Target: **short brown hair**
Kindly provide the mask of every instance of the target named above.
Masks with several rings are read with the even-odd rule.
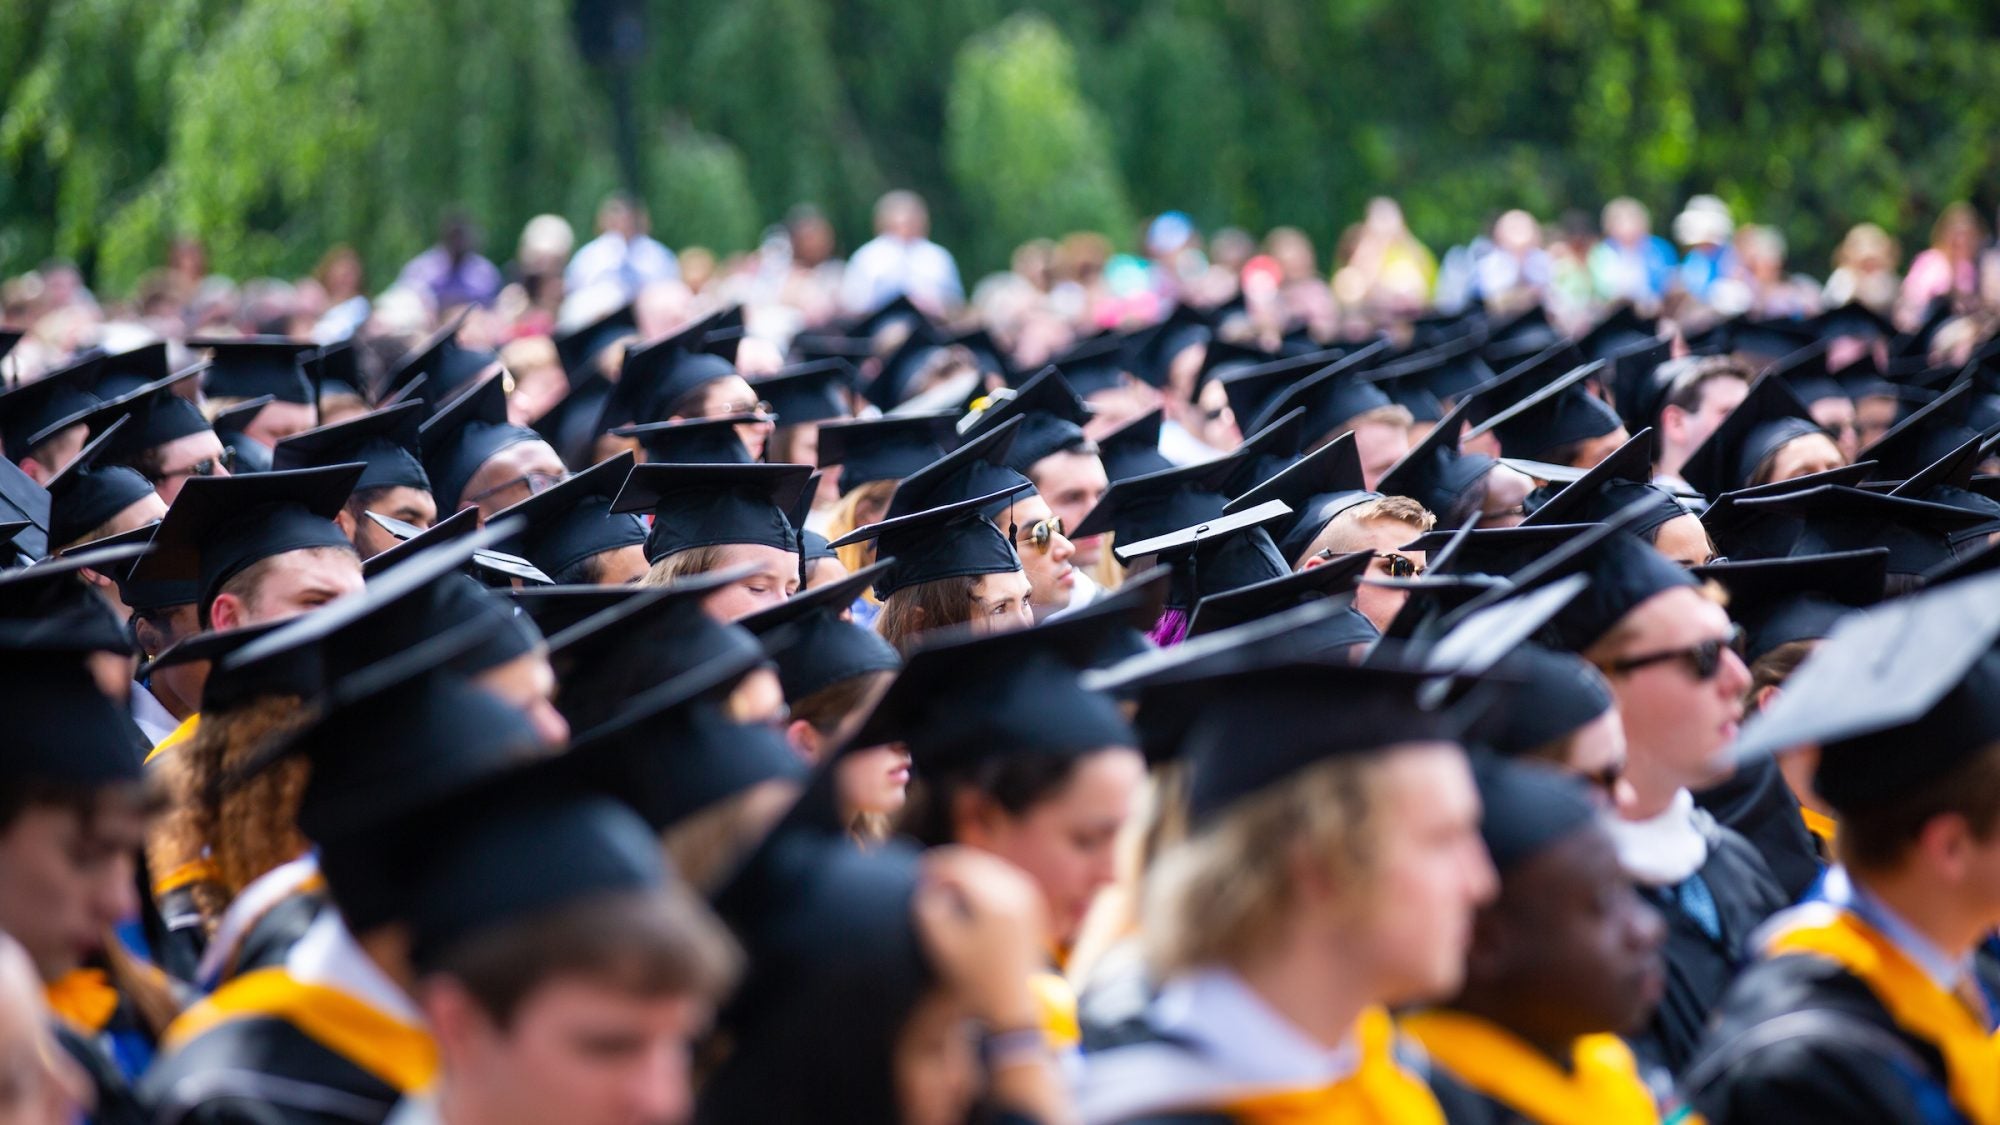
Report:
[[[1759,656],[1750,666],[1751,682],[1747,691],[1746,704],[1753,709],[1760,694],[1766,687],[1782,687],[1799,666],[1815,650],[1817,639],[1803,639],[1782,644]]]
[[[1396,521],[1409,525],[1412,530],[1412,540],[1432,530],[1437,518],[1416,500],[1401,496],[1384,496],[1377,499],[1365,501],[1344,510],[1334,516],[1306,548],[1299,559],[1290,560],[1295,567],[1313,555],[1329,549],[1338,556],[1367,548],[1359,539],[1362,526],[1376,520]]]
[[[1976,839],[1989,840],[2000,826],[2000,743],[1991,743],[1957,766],[1910,793],[1874,804],[1844,808],[1835,806],[1841,821],[1835,849],[1842,862],[1859,871],[1881,870],[1898,864],[1927,825],[1939,816],[1963,816]]]
[[[974,606],[974,590],[980,578],[973,576],[953,576],[896,589],[884,601],[876,626],[879,633],[906,656],[922,634],[932,630],[965,624],[971,620]]]
[[[443,951],[433,971],[456,979],[498,1027],[508,1028],[525,999],[556,977],[583,977],[628,993],[653,997],[691,994],[711,1003],[725,994],[739,972],[740,954],[730,935],[698,899],[679,888],[636,894],[622,893],[590,897],[528,919],[476,934]]]
[[[204,629],[211,627],[210,611],[215,599],[224,594],[234,595],[254,612],[258,604],[262,584],[281,559],[300,553],[310,553],[317,556],[323,553],[343,554],[358,561],[358,552],[352,545],[327,545],[302,548],[292,551],[286,551],[257,560],[225,581],[213,596],[203,598],[197,605],[199,622]]]
[[[1736,379],[1747,384],[1752,378],[1750,371],[1731,356],[1689,356],[1662,366],[1660,374],[1667,378],[1668,392],[1661,404],[1661,411],[1669,405],[1691,413],[1701,410],[1707,386],[1720,379]]]

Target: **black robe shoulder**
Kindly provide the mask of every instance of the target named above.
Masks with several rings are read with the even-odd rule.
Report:
[[[139,1095],[158,1125],[375,1125],[386,1118],[401,1095],[397,1090],[281,1019],[255,1017],[231,1020],[212,1026],[155,1063],[139,1085]]]
[[[1918,1125],[1958,1120],[1947,1098],[1943,1058],[1933,1046],[1902,1031],[1864,983],[1830,960],[1810,955],[1794,954],[1764,960],[1746,970],[1716,1012],[1716,1022],[1684,1080],[1687,1097],[1711,1125]]]
[[[1805,827],[1797,800],[1786,783],[1774,757],[1764,757],[1739,764],[1734,774],[1721,784],[1695,794],[1696,803],[1713,815],[1720,824],[1742,835],[1756,849],[1789,898],[1796,902],[1810,890],[1824,867],[1815,838]]]

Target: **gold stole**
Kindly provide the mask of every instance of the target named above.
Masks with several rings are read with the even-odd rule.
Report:
[[[1354,1036],[1362,1058],[1355,1072],[1327,1087],[1253,1095],[1221,1107],[1222,1111],[1242,1125],[1445,1125],[1444,1114],[1426,1082],[1403,1068],[1394,1057],[1395,1028],[1385,1010],[1370,1007],[1357,1020]]]
[[[148,752],[144,759],[144,763],[149,765],[162,754],[171,748],[192,740],[198,731],[200,714],[197,712],[190,715]]]
[[[1514,1035],[1484,1019],[1455,1011],[1433,1010],[1414,1014],[1403,1019],[1402,1028],[1417,1039],[1444,1068],[1477,1092],[1542,1125],[1655,1125],[1660,1120],[1650,1093],[1640,1077],[1632,1051],[1615,1035],[1602,1034],[1579,1037],[1572,1049],[1571,1069],[1568,1073]]]
[[[1823,855],[1830,858],[1834,853],[1834,845],[1837,837],[1838,821],[1833,817],[1801,805],[1800,814],[1807,829],[1819,844]]]
[[[1029,982],[1039,1012],[1040,1022],[1051,1049],[1059,1053],[1076,1048],[1080,1042],[1080,1026],[1077,1011],[1077,999],[1073,989],[1065,977],[1055,971],[1034,973]]]
[[[438,1073],[437,1047],[426,1029],[402,1021],[338,989],[295,980],[282,966],[249,972],[227,983],[176,1019],[169,1027],[162,1046],[171,1051],[211,1028],[237,1019],[272,1018],[288,1022],[315,1041],[405,1095],[428,1087]]]
[[[1900,1029],[1936,1047],[1944,1058],[1950,1101],[1975,1125],[2000,1125],[2000,1049],[1961,1000],[1939,987],[1888,938],[1850,912],[1842,910],[1805,919],[1775,934],[1766,944],[1766,955],[1809,954],[1831,960],[1862,981],[1882,1004]]]
[[[120,1002],[119,992],[109,984],[106,971],[94,968],[79,968],[44,986],[46,1001],[53,1015],[71,1027],[89,1036],[96,1036],[108,1025]]]

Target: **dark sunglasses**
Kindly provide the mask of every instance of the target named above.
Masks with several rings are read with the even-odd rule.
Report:
[[[219,455],[197,461],[185,469],[149,474],[148,479],[155,484],[178,476],[209,477],[215,475],[218,469],[227,470],[232,469],[235,461],[235,450],[226,446]]]
[[[566,476],[539,472],[531,472],[519,477],[511,479],[466,499],[463,503],[475,505],[487,498],[524,483],[528,486],[530,495],[539,495],[565,480]]]
[[[1038,521],[1028,529],[1028,539],[1040,552],[1047,553],[1054,537],[1065,535],[1065,528],[1061,517],[1053,517]]]
[[[1739,625],[1733,628],[1728,636],[1710,639],[1685,648],[1615,661],[1603,667],[1608,674],[1626,674],[1648,666],[1675,661],[1682,661],[1696,680],[1705,682],[1712,679],[1720,669],[1724,650],[1740,647],[1742,631]]]

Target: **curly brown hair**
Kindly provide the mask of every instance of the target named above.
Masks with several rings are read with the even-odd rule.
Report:
[[[286,759],[244,784],[225,787],[223,781],[273,739],[301,729],[310,718],[310,711],[297,696],[266,696],[234,710],[203,716],[196,736],[172,757],[174,805],[162,822],[162,835],[178,856],[207,855],[211,869],[207,878],[191,885],[192,895],[206,925],[212,929],[232,899],[256,878],[304,853],[310,846],[296,826],[297,811],[310,767],[301,759]]]

